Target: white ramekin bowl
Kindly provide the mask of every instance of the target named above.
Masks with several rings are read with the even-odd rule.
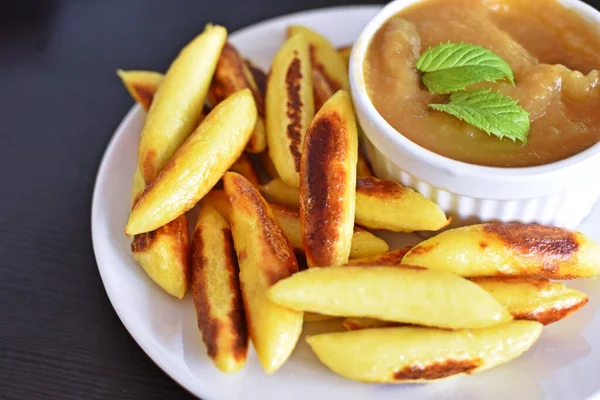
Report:
[[[479,166],[457,161],[432,152],[416,144],[394,129],[376,110],[368,95],[363,72],[363,62],[372,37],[387,20],[402,10],[423,0],[395,0],[386,6],[364,27],[353,48],[350,60],[350,84],[357,115],[366,137],[366,149],[376,175],[384,179],[390,179],[412,188],[439,204],[446,213],[453,218],[453,226],[491,220],[535,222],[574,229],[589,213],[600,197],[600,143],[565,160],[541,166],[522,168],[500,168]],[[559,0],[563,5],[574,10],[596,25],[600,26],[600,12],[578,0]]]

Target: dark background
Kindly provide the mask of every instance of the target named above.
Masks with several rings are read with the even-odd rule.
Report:
[[[91,245],[90,220],[91,197],[97,168],[108,141],[132,102],[114,72],[117,67],[163,71],[185,42],[197,34],[208,20],[227,26],[230,32],[271,17],[306,9],[354,3],[380,3],[348,0],[253,0],[190,0],[4,1],[0,2],[0,399],[176,399],[193,397],[169,378],[143,353],[124,328],[111,306],[101,283]]]

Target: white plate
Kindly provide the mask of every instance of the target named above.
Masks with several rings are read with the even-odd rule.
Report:
[[[388,386],[353,382],[333,374],[318,361],[302,339],[290,360],[274,375],[268,376],[262,371],[254,353],[250,353],[246,367],[240,373],[229,375],[220,373],[207,358],[197,325],[190,293],[182,302],[172,298],[157,287],[134,261],[129,250],[130,240],[124,236],[124,228],[129,214],[130,192],[136,159],[139,133],[146,114],[136,105],[126,116],[112,138],[100,166],[94,192],[92,210],[92,234],[95,254],[102,279],[113,306],[127,329],[142,348],[166,373],[191,392],[204,399],[379,399],[383,397],[408,399],[447,398],[476,399],[591,399],[600,389],[600,280],[574,281],[573,286],[589,294],[590,303],[574,316],[546,328],[538,343],[521,358],[485,373],[429,384]],[[344,45],[352,42],[368,19],[377,11],[378,6],[331,8],[289,15],[258,24],[231,35],[230,40],[248,57],[267,69],[273,55],[282,42],[285,28],[292,23],[307,25],[323,33],[337,45]],[[600,205],[579,229],[596,240],[600,240]],[[407,240],[414,243],[417,238],[387,234],[385,238],[398,245]],[[328,323],[308,324],[305,330],[313,332],[331,329]]]

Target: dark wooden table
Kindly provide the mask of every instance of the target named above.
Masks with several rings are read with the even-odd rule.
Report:
[[[126,331],[113,310],[102,286],[92,250],[90,231],[90,213],[92,189],[99,162],[111,135],[131,103],[115,74],[116,67],[163,70],[186,40],[194,36],[208,20],[224,24],[232,31],[268,18],[300,10],[358,2],[345,0],[268,0],[180,1],[138,0],[116,1],[24,0],[0,3],[0,392],[1,399],[175,399],[193,397],[169,378],[143,353]]]

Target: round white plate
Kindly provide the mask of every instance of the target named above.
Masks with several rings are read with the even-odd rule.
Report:
[[[254,353],[250,352],[246,367],[239,373],[229,375],[219,372],[206,355],[198,328],[190,294],[181,302],[166,294],[154,284],[134,261],[130,252],[130,240],[124,234],[124,227],[128,218],[132,180],[136,160],[139,133],[146,113],[136,105],[130,111],[119,126],[107,149],[99,169],[93,197],[92,214],[92,235],[95,254],[102,279],[112,304],[125,326],[140,346],[166,373],[191,392],[204,399],[376,399],[386,398],[405,399],[451,398],[470,399],[591,399],[600,387],[600,280],[575,281],[571,285],[589,294],[589,304],[573,316],[545,329],[542,337],[529,352],[515,361],[478,375],[461,377],[431,384],[389,386],[354,382],[335,375],[320,363],[302,339],[289,361],[275,375],[267,376],[262,370]],[[306,25],[323,33],[336,45],[345,45],[353,42],[362,27],[380,7],[369,6],[331,8],[299,13],[270,20],[242,30],[230,36],[230,40],[245,55],[266,69],[284,37],[284,32],[289,23]],[[596,240],[600,240],[600,205],[579,229]],[[409,242],[415,243],[417,238],[405,235],[386,234],[386,239],[396,246]],[[331,323],[305,324],[305,331],[311,333],[332,329]]]

